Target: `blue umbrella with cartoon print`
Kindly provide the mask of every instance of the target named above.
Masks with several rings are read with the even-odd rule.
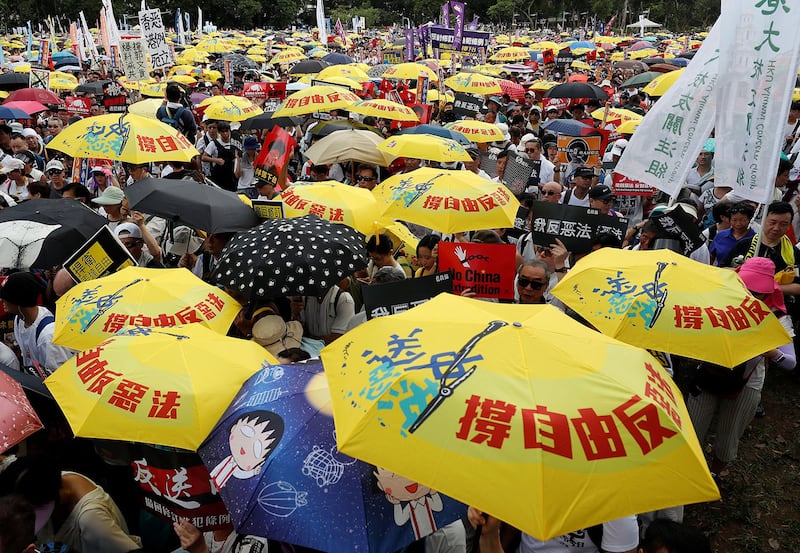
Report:
[[[332,408],[326,380],[320,360],[315,359],[305,363],[267,367],[247,381],[198,451],[230,513],[236,531],[333,553],[390,553],[448,524],[459,520],[466,512],[466,506],[414,481],[339,453],[336,447]]]

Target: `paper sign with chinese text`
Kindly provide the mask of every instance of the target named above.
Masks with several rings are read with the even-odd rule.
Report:
[[[602,136],[589,136],[577,137],[567,136],[559,134],[557,139],[558,153],[558,158],[561,163],[571,163],[577,165],[581,165],[596,166],[600,164],[600,154],[602,143]]]
[[[621,196],[645,196],[650,197],[654,195],[656,189],[642,182],[631,179],[621,174],[614,172],[612,175],[612,189],[615,194]]]
[[[449,242],[440,242],[438,246],[439,271],[453,271],[453,294],[460,294],[467,289],[471,289],[477,297],[504,299],[514,299],[514,280],[516,272],[516,247],[511,244],[484,244]]]
[[[591,250],[592,242],[599,233],[610,233],[622,241],[628,226],[628,219],[610,215],[601,215],[598,210],[585,207],[565,205],[539,201],[535,201],[532,206],[533,214],[531,225],[531,235],[534,244],[549,247],[558,238],[571,253],[583,253]]]
[[[137,265],[127,249],[117,239],[107,226],[103,226],[100,230],[64,263],[64,268],[76,282],[83,282],[101,277],[110,274],[128,266]]]
[[[121,67],[126,76],[129,81],[138,81],[147,80],[149,77],[146,55],[146,48],[143,39],[136,38],[125,39],[120,41],[119,52]]]
[[[159,9],[151,9],[139,11],[139,21],[143,37],[151,62],[151,66],[155,69],[163,68],[173,65],[172,51],[167,43],[165,30]]]
[[[368,320],[378,317],[392,315],[406,311],[431,299],[440,293],[446,292],[451,293],[453,289],[452,273],[443,272],[437,274],[416,278],[411,278],[400,281],[362,287],[362,294],[366,314]]]
[[[65,103],[67,112],[71,115],[78,115],[82,117],[86,117],[90,115],[91,102],[91,98],[84,97],[66,96]]]
[[[261,219],[275,219],[284,218],[284,203],[279,200],[270,200],[254,199],[252,202],[252,206],[257,216]]]

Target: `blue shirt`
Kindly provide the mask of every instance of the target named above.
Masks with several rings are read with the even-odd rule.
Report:
[[[709,248],[711,254],[714,255],[714,265],[719,266],[727,259],[730,253],[739,240],[735,239],[732,233],[732,229],[725,229],[716,234]],[[750,239],[755,235],[755,231],[750,227],[747,234],[740,240]]]

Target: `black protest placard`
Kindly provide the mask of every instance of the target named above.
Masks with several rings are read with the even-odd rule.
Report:
[[[493,178],[497,176],[497,154],[492,152],[480,152],[481,161],[480,168],[485,172],[491,177]]]
[[[592,242],[599,233],[610,233],[622,241],[628,225],[628,219],[610,215],[601,215],[597,209],[538,201],[534,201],[532,206],[533,216],[531,224],[531,233],[534,244],[545,246],[550,246],[557,237],[564,245],[568,251],[575,253],[583,253],[591,250]]]
[[[650,219],[659,227],[661,235],[679,240],[683,248],[684,255],[688,256],[703,244],[704,240],[700,231],[692,216],[689,215],[679,204],[672,209],[651,215]]]
[[[285,217],[284,210],[284,202],[279,200],[266,200],[256,199],[251,201],[253,209],[258,217],[263,220],[270,219],[279,219]]]
[[[538,177],[538,170],[534,160],[520,155],[509,154],[508,159],[502,182],[507,187],[517,196],[523,193],[528,185],[529,181],[534,174]]]
[[[76,252],[64,263],[64,268],[76,282],[83,282],[111,274],[128,266],[135,266],[136,262],[128,251],[107,226],[103,226]]]
[[[453,282],[451,273],[438,273],[425,277],[408,279],[400,281],[366,286],[362,289],[362,293],[367,319],[390,315],[406,311],[431,299],[442,292],[452,293],[453,287]]]
[[[454,95],[454,105],[453,112],[459,117],[474,117],[479,113],[484,112],[483,103],[483,97],[461,92],[456,92]]]

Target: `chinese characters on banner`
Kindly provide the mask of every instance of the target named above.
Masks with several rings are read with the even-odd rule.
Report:
[[[105,276],[129,266],[136,266],[135,261],[128,250],[116,238],[108,226],[104,226],[77,251],[65,261],[64,267],[71,277],[77,282],[83,282]]]
[[[275,126],[265,138],[263,146],[254,162],[255,176],[259,179],[271,183],[276,187],[283,187],[286,183],[286,179],[288,168],[288,162],[297,143],[292,136],[279,126]]]
[[[362,292],[367,320],[401,313],[428,301],[440,293],[453,293],[453,287],[452,274],[443,272],[419,278],[407,279],[397,282],[384,283],[378,286],[367,286],[362,288]]]
[[[727,2],[723,13],[728,31],[720,38],[719,71],[724,77],[724,86],[717,87],[717,92],[716,137],[715,155],[716,179],[733,187],[733,193],[743,198],[760,203],[768,203],[773,200],[774,184],[780,153],[784,145],[784,130],[792,97],[800,51],[800,4],[783,0],[742,0],[737,2]]]
[[[631,179],[614,171],[612,174],[612,187],[615,194],[619,196],[644,196],[651,197],[654,195],[655,189],[647,184]]]
[[[166,38],[165,30],[159,9],[152,9],[139,11],[139,19],[142,33],[151,62],[152,69],[158,69],[173,65],[172,51],[167,43]]]
[[[677,195],[714,125],[715,107],[717,103],[715,88],[719,75],[719,52],[721,37],[725,31],[724,14],[717,21],[690,64],[672,87],[658,100],[638,126],[616,168],[616,172],[659,189],[672,196]]]
[[[467,289],[471,289],[477,297],[487,298],[514,299],[514,281],[516,273],[516,246],[512,244],[489,244],[441,242],[438,247],[439,271],[451,271],[453,278],[453,293],[460,294]]]
[[[66,111],[71,115],[78,115],[82,117],[88,117],[90,114],[91,102],[92,98],[85,97],[67,96],[65,99]]]
[[[602,136],[592,136],[576,137],[559,134],[557,139],[558,155],[560,163],[570,163],[576,165],[586,165],[595,166],[600,164],[600,152],[602,148]]]
[[[450,0],[451,7],[455,20],[453,42],[453,49],[456,51],[461,51],[464,33],[465,5],[464,3],[457,0]]]
[[[543,246],[549,246],[555,243],[556,238],[562,241],[568,251],[581,253],[591,251],[592,239],[600,233],[610,233],[622,241],[628,225],[628,219],[609,215],[601,215],[598,210],[584,207],[550,203],[550,202],[535,201],[532,208],[533,216],[531,227],[532,243]]]
[[[126,76],[129,81],[142,81],[149,79],[149,74],[146,57],[145,42],[139,38],[128,38],[120,40],[119,52],[121,67]]]

